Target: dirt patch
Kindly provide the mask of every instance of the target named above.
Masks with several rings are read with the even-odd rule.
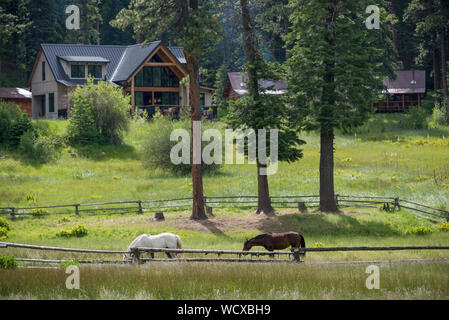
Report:
[[[294,210],[278,212],[275,216],[257,215],[249,215],[246,217],[210,217],[206,220],[199,220],[201,221],[192,220],[187,217],[178,217],[173,219],[171,223],[174,227],[179,228],[202,232],[211,232],[215,234],[223,234],[228,231],[251,230],[259,230],[265,232],[279,232],[290,231],[292,226],[288,226],[283,218],[284,217],[298,212]]]

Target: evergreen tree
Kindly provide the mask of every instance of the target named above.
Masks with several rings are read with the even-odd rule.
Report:
[[[25,71],[26,66],[23,62],[25,59],[25,32],[30,25],[28,17],[27,0],[4,0],[0,5],[0,86],[22,86],[26,82],[20,79],[26,78]],[[3,76],[8,73],[9,77],[7,78]]]
[[[302,153],[297,147],[304,142],[299,139],[297,134],[290,125],[293,123],[289,118],[289,113],[280,95],[269,95],[260,85],[260,80],[266,79],[275,80],[279,78],[276,74],[275,69],[261,58],[259,45],[256,38],[253,20],[249,11],[248,0],[240,0],[242,14],[243,36],[243,45],[247,62],[246,66],[248,78],[247,85],[249,94],[231,103],[227,122],[231,125],[233,129],[252,129],[256,133],[261,129],[278,129],[278,154],[279,160],[294,161],[301,157]],[[267,172],[267,164],[259,156],[259,150],[261,146],[259,142],[260,137],[256,134],[256,145],[248,145],[256,150],[257,177],[258,185],[258,203],[257,214],[263,213],[270,214],[274,212],[270,199]],[[269,150],[266,145],[264,149]]]
[[[100,11],[100,7],[102,0],[66,0],[66,6],[71,5],[75,5],[79,7],[80,11],[80,30],[67,30],[66,34],[65,43],[84,44],[100,44],[101,39],[100,36],[100,26],[102,22],[102,17]]]
[[[46,43],[60,43],[63,41],[64,29],[62,18],[63,18],[62,13],[58,9],[57,3],[53,0],[30,0],[29,11],[30,9],[30,19],[32,23],[26,35],[27,59],[27,72],[30,73],[38,53],[41,44]]]
[[[307,130],[319,130],[321,138],[320,157],[320,210],[324,212],[334,212],[339,211],[335,200],[334,181],[334,130],[339,129],[346,130],[362,124],[370,114],[370,105],[376,101],[383,87],[382,80],[388,75],[394,78],[390,55],[391,43],[382,29],[368,30],[365,26],[365,10],[370,2],[357,0],[291,0],[291,7],[293,11],[291,18],[293,23],[292,30],[288,37],[288,42],[291,47],[291,56],[287,63],[290,76],[289,89],[292,104],[295,108],[298,124]]]

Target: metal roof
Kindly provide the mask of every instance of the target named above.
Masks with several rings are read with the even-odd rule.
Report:
[[[8,88],[0,87],[0,98],[7,99],[31,99],[32,97],[32,93],[28,89],[20,88]]]
[[[393,81],[388,78],[383,81],[383,84],[387,87],[388,93],[393,94],[421,93],[426,93],[426,75],[424,70],[402,70],[400,71],[395,71],[396,76],[396,80]]]
[[[246,74],[239,72],[228,72],[228,76],[232,89],[240,96],[248,94],[248,90],[245,83]],[[281,81],[259,80],[259,84],[262,89],[266,89],[265,93],[270,94],[285,94],[288,89],[288,85]]]
[[[107,45],[86,45],[64,44],[41,44],[42,50],[55,77],[56,81],[66,86],[75,86],[85,84],[87,80],[79,79],[71,79],[65,72],[59,59],[71,62],[99,62],[103,63],[108,62],[106,68],[106,81],[119,82],[127,80],[139,67],[148,58],[151,53],[161,45],[161,41],[150,42],[146,47],[140,44],[127,46]],[[184,66],[185,60],[183,48],[179,47],[167,48],[179,62]]]
[[[70,62],[83,62],[90,63],[88,62],[95,63],[109,63],[110,61],[102,57],[98,57],[82,56],[59,56],[59,58],[65,61]]]

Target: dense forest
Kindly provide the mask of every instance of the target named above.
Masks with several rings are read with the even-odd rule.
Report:
[[[130,28],[124,31],[111,26],[110,22],[115,19],[119,11],[129,5],[130,0],[3,0],[0,5],[0,85],[6,87],[25,87],[38,50],[41,43],[71,43],[117,45],[128,45],[141,42],[145,35],[137,34]],[[447,80],[442,75],[447,73],[447,63],[449,55],[449,2],[442,0],[394,0],[380,2],[383,26],[387,29],[395,50],[391,58],[397,62],[397,69],[421,69],[427,71],[427,86],[430,90],[447,88]],[[223,27],[224,34],[216,44],[201,55],[200,72],[204,83],[210,85],[219,84],[227,71],[237,71],[246,63],[242,43],[241,19],[238,0],[217,0],[213,9]],[[285,38],[291,27],[291,9],[287,6],[290,1],[259,0],[249,2],[251,12],[254,16],[254,22],[263,56],[268,60],[284,63],[287,57]],[[80,30],[66,30],[65,21],[70,14],[65,13],[65,8],[72,4],[78,5],[81,13]],[[165,32],[161,39],[168,45],[177,45],[180,41],[179,36],[174,28]]]

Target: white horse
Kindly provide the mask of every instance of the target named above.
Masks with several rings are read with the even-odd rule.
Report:
[[[182,249],[182,242],[179,236],[175,234],[169,233],[162,233],[158,235],[143,234],[139,236],[129,245],[128,250],[129,251],[134,248],[140,247],[143,248],[163,248],[178,249]],[[128,261],[132,258],[132,254],[126,253],[123,257],[123,261]],[[166,252],[168,258],[172,258],[177,255],[172,253]],[[151,257],[154,258],[154,254],[155,253],[151,252]]]

